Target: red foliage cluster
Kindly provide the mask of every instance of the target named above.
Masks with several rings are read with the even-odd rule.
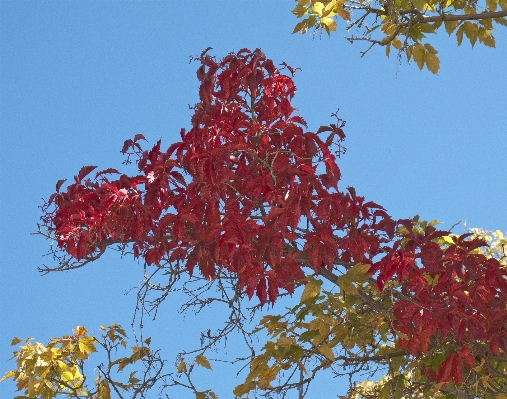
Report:
[[[427,375],[431,380],[441,382],[452,380],[457,383],[463,380],[463,367],[470,369],[475,366],[475,359],[472,352],[479,358],[485,358],[487,353],[498,355],[507,352],[507,271],[495,258],[489,258],[474,250],[485,245],[484,241],[477,239],[467,239],[471,234],[466,234],[453,238],[454,243],[444,246],[436,244],[439,237],[448,236],[449,232],[437,230],[429,225],[422,234],[413,229],[411,220],[401,220],[397,222],[404,227],[407,232],[394,242],[387,255],[369,269],[370,274],[378,272],[377,284],[382,291],[385,282],[391,280],[395,274],[402,285],[402,292],[406,299],[398,301],[394,306],[394,330],[403,337],[399,339],[399,346],[407,348],[413,356],[426,355],[433,344],[453,351],[440,366],[437,374],[431,369],[427,370]],[[482,343],[486,343],[488,347],[483,347]]]
[[[305,265],[317,272],[322,268],[333,269],[336,264],[366,263],[371,265],[370,273],[377,276],[379,290],[396,275],[408,300],[396,303],[394,330],[404,335],[399,343],[415,355],[426,354],[432,340],[450,339],[456,348],[435,379],[460,381],[462,362],[470,369],[474,362],[467,343],[473,340],[488,341],[491,353],[507,352],[506,271],[494,260],[470,252],[484,243],[462,236],[446,249],[436,244],[434,239],[450,233],[428,228],[424,235],[414,233],[410,221],[399,221],[410,232],[393,240],[396,224],[382,207],[355,194],[355,189],[339,190],[340,173],[335,157],[345,136],[342,129],[345,123],[335,115],[338,123],[320,127],[316,133],[307,130],[305,121],[295,114],[291,102],[296,90],[292,79],[295,69],[282,64],[291,76],[284,74],[261,52],[244,49],[217,61],[205,51],[197,59],[201,64],[197,72],[200,102],[195,105],[191,131],[181,130],[181,140],[162,152],[160,140],[150,151],[143,151],[139,143],[144,138],[141,134],[125,142],[122,153],[137,157],[138,176],[125,176],[113,168],[97,173],[93,179],[85,177],[96,167],[84,167],[64,192],[60,192],[63,180],[44,207],[43,223],[56,238],[61,249],[78,260],[90,257],[114,243],[131,244],[135,255],[149,264],[181,261],[191,275],[196,265],[203,276],[212,279],[219,267],[238,277],[238,286],[251,297],[255,293],[262,304],[275,301],[281,288],[292,293],[297,284],[305,283]],[[120,174],[117,180],[108,179],[111,174]]]
[[[394,223],[381,207],[371,202],[366,203],[351,189],[344,193],[337,190],[340,173],[332,147],[344,140],[343,121],[322,127],[315,133],[305,130],[305,121],[295,113],[290,101],[296,92],[292,77],[285,75],[259,50],[252,52],[246,49],[217,61],[205,52],[197,59],[202,63],[197,72],[200,102],[195,105],[191,131],[181,131],[182,142],[172,144],[166,152],[160,151],[160,141],[149,151],[142,152],[139,141],[145,138],[141,135],[125,142],[123,153],[138,153],[139,176],[130,177],[123,175],[111,182],[105,175],[118,172],[112,169],[97,173],[94,179],[83,180],[95,167],[84,167],[67,190],[53,195],[46,206],[45,224],[56,236],[60,247],[78,260],[87,257],[112,242],[132,243],[135,255],[143,257],[148,264],[158,264],[163,259],[184,261],[189,272],[197,265],[204,276],[213,279],[217,268],[224,268],[238,277],[238,284],[251,297],[255,292],[262,303],[276,300],[280,287],[292,293],[296,284],[303,282],[305,277],[302,267],[310,265],[316,273],[322,266],[332,270],[338,252],[343,262],[368,262],[381,252],[380,242],[393,237]]]

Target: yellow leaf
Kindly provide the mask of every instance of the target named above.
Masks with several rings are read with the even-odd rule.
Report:
[[[322,16],[322,13],[325,7],[323,3],[321,2],[317,2],[312,5],[312,13],[317,15],[318,16]]]
[[[321,18],[321,23],[329,35],[330,31],[336,31],[337,26],[335,21],[332,18],[328,17],[325,17]]]
[[[0,380],[0,382],[1,382],[14,376],[16,376],[16,372],[11,370],[12,371],[8,371]]]
[[[20,342],[22,342],[22,340],[16,337],[15,336],[12,340],[10,345],[13,346],[17,345]]]
[[[202,355],[198,355],[195,360],[197,364],[205,368],[212,370],[212,368],[207,358],[206,357]]]
[[[507,0],[498,0],[498,2],[500,6],[502,9],[503,10],[507,10]]]
[[[322,282],[322,281],[316,279],[312,276],[309,276],[308,279],[309,280],[307,284],[306,284],[301,297],[300,302],[303,302],[311,298],[318,296],[320,293]]]
[[[85,327],[83,326],[77,326],[75,331],[75,335],[78,336],[83,336],[85,335],[87,331]]]
[[[96,352],[96,349],[94,343],[95,339],[93,337],[89,336],[85,336],[78,341],[78,346],[80,351],[86,354]]]
[[[68,371],[66,371],[60,374],[60,376],[61,380],[65,382],[71,382],[74,380],[74,376],[72,372]]]

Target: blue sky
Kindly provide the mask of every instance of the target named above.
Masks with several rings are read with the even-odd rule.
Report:
[[[362,44],[351,45],[342,38],[343,31],[331,36],[291,35],[296,19],[290,14],[294,1],[251,0],[167,2],[128,2],[0,1],[0,215],[1,283],[0,374],[15,364],[3,362],[11,356],[10,340],[13,336],[34,337],[40,341],[68,333],[78,324],[95,331],[102,324],[130,324],[136,296],[125,293],[142,279],[142,265],[113,253],[85,269],[40,277],[37,267],[52,260],[44,256],[50,244],[39,236],[29,234],[37,229],[42,201],[53,192],[57,180],[74,176],[81,166],[120,167],[122,158],[119,152],[124,140],[142,132],[153,145],[161,137],[166,147],[178,139],[180,127],[189,128],[190,107],[197,101],[196,64],[189,64],[189,57],[210,46],[218,57],[245,47],[262,49],[273,61],[301,68],[295,80],[298,89],[294,103],[313,130],[334,120],[329,116],[339,108],[341,117],[346,120],[347,152],[338,162],[343,174],[342,187],[353,185],[359,194],[384,206],[395,219],[417,215],[429,220],[439,219],[445,228],[464,220],[468,226],[507,231],[507,177],[505,155],[507,148],[507,28],[496,32],[497,49],[457,44],[442,31],[431,42],[438,49],[442,68],[437,76],[384,55],[384,50],[376,47],[361,59]],[[151,328],[155,347],[162,347],[170,357],[171,350],[198,344],[199,332],[206,329],[212,314],[183,319],[175,312],[179,297],[175,295]],[[227,398],[230,386],[210,374],[202,381],[218,385],[216,392]],[[14,384],[1,383],[0,397],[14,397]],[[342,383],[332,379],[332,387],[339,394]],[[309,397],[320,397],[317,388]]]

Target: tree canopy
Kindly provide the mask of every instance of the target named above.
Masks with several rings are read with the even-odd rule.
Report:
[[[15,353],[17,369],[7,373],[4,379],[13,378],[26,398],[75,398],[148,397],[149,389],[169,390],[171,386],[187,387],[199,398],[217,398],[212,389],[198,389],[191,379],[196,366],[212,369],[208,352],[234,332],[244,338],[246,355],[227,360],[247,367],[243,382],[234,389],[235,397],[303,396],[318,373],[328,370],[338,376],[350,376],[350,391],[334,393],[349,399],[430,397],[503,399],[507,398],[507,298],[506,241],[502,234],[478,230],[459,235],[437,228],[438,223],[413,218],[394,221],[382,206],[359,196],[353,187],[341,188],[337,159],[344,153],[345,123],[335,111],[333,122],[312,132],[291,104],[296,91],[294,79],[297,70],[282,62],[279,68],[259,50],[244,49],[218,60],[205,50],[198,58],[199,102],[194,106],[190,130],[181,129],[181,140],[162,151],[161,140],[148,150],[142,148],[145,137],[139,134],[125,142],[122,148],[126,164],[135,163],[138,170],[134,175],[123,174],[113,167],[91,174],[97,167],[85,165],[68,185],[60,179],[54,192],[44,204],[39,233],[51,240],[56,266],[42,266],[42,273],[77,269],[100,258],[109,249],[117,249],[145,263],[145,276],[137,297],[140,327],[145,314],[154,314],[170,292],[178,288],[189,295],[183,307],[203,308],[221,303],[228,306],[229,314],[220,330],[203,332],[200,349],[181,353],[171,370],[157,351],[150,348],[151,340],[140,336],[128,352],[126,331],[116,324],[101,327],[102,335],[88,335],[84,326],[77,327],[71,335],[54,338],[46,345],[28,340]],[[85,375],[84,366],[90,354],[100,350],[106,355],[95,377]],[[273,304],[293,295],[299,286],[303,292],[284,313],[274,312]],[[267,337],[261,349],[252,342],[259,337]],[[247,321],[258,318],[258,326],[252,332]],[[360,383],[357,376],[368,376]]]
[[[369,51],[375,45],[385,46],[388,57],[392,49],[404,54],[409,62],[412,58],[421,70],[424,66],[433,73],[438,73],[440,62],[436,50],[430,43],[429,35],[435,34],[442,26],[449,36],[455,35],[459,47],[466,36],[472,47],[478,42],[489,47],[495,47],[495,40],[493,33],[497,25],[507,26],[507,0],[485,0],[480,2],[473,0],[444,1],[426,0],[349,1],[343,0],[296,0],[297,4],[293,12],[301,21],[296,24],[294,32],[305,33],[312,28],[325,30],[329,34],[337,30],[337,20],[346,21],[347,39],[352,43],[357,41],[366,42],[367,46],[362,55]]]

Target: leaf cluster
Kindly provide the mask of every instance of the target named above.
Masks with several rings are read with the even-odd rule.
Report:
[[[296,24],[293,33],[306,33],[309,29],[324,30],[328,35],[337,30],[336,18],[347,21],[346,29],[348,33],[347,39],[351,42],[365,41],[369,46],[362,54],[366,54],[374,45],[384,46],[388,58],[392,48],[398,51],[398,56],[404,53],[408,62],[414,60],[420,70],[425,67],[434,74],[438,72],[440,65],[437,51],[428,41],[428,36],[436,33],[443,26],[448,36],[455,35],[459,47],[462,43],[464,36],[468,39],[472,47],[478,42],[488,47],[495,47],[495,40],[493,33],[496,25],[507,26],[507,0],[485,0],[481,2],[474,0],[439,1],[435,0],[389,0],[385,1],[369,0],[296,0],[297,4],[293,11],[294,16],[302,20]]]

